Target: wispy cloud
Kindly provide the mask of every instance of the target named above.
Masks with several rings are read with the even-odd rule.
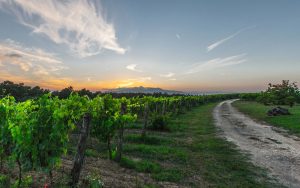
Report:
[[[133,86],[137,84],[143,84],[144,82],[152,80],[152,78],[150,77],[139,77],[141,78],[136,78],[124,80],[122,81],[118,84],[117,83],[117,87],[124,87]]]
[[[240,30],[227,37],[213,43],[207,47],[207,50],[208,52],[216,48],[227,41],[235,37],[240,34],[240,33],[244,31],[255,27],[256,26],[249,26],[251,27],[247,27]]]
[[[21,44],[9,39],[0,44],[0,63],[2,67],[2,71],[7,70],[12,70],[18,67],[20,71],[27,72],[31,75],[42,76],[53,74],[57,74],[60,71],[67,68],[54,54],[49,53],[37,48],[28,48],[21,45]]]
[[[136,69],[137,65],[138,64],[130,64],[126,66],[126,69],[137,72],[142,72],[142,70]]]
[[[108,22],[103,13],[103,10],[99,2],[95,0],[68,0],[64,1],[50,0],[45,1],[35,0],[26,1],[22,0],[0,0],[0,8],[9,11],[15,15],[20,23],[32,29],[33,33],[45,35],[51,40],[58,44],[66,44],[74,54],[80,57],[85,57],[99,54],[104,49],[110,50],[120,54],[125,54],[126,50],[120,46],[117,40],[115,28],[114,28],[113,24]]]
[[[203,63],[199,63],[195,64],[188,70],[183,74],[191,74],[205,71],[214,70],[225,67],[240,64],[246,61],[246,54],[241,54],[239,55],[231,56],[223,58],[217,58],[207,61]]]
[[[169,78],[173,77],[175,74],[175,73],[170,72],[166,74],[163,74],[159,75],[162,77]]]
[[[181,39],[181,35],[177,33],[176,36],[177,39]]]

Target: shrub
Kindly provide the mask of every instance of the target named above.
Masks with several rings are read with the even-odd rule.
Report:
[[[167,126],[168,126],[169,118],[170,117],[166,115],[162,115],[154,114],[152,118],[150,129],[154,130],[163,131],[169,130]]]
[[[290,83],[289,80],[283,80],[281,84],[269,84],[269,85],[268,89],[264,92],[263,91],[258,99],[258,101],[266,105],[272,104],[277,105],[289,105],[291,108],[297,101],[298,96],[299,98],[300,92],[296,84],[297,83]]]

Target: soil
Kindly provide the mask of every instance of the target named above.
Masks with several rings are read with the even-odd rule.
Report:
[[[227,140],[232,142],[236,145],[243,151],[250,154],[253,163],[268,170],[270,176],[276,178],[279,182],[288,187],[300,187],[300,138],[288,134],[285,130],[271,126],[261,122],[258,122],[243,114],[234,108],[231,103],[236,100],[228,100],[219,104],[214,111],[214,115],[216,126],[222,130],[221,136],[224,136]]]
[[[104,184],[104,187],[125,188],[134,188],[143,187],[143,185],[148,184],[155,185],[159,187],[170,188],[179,188],[175,183],[167,182],[158,182],[152,179],[149,174],[134,172],[136,171],[120,167],[117,163],[107,160],[99,158],[90,157],[86,157],[84,167],[82,172],[81,177],[84,177],[89,174],[95,173],[100,174],[101,180]],[[68,171],[70,171],[73,162],[69,159],[63,159],[64,168]]]

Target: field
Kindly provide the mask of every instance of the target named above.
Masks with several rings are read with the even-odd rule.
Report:
[[[18,188],[33,187],[90,187],[94,188],[111,187],[164,187],[169,188],[184,187],[297,187],[300,183],[300,163],[298,163],[300,143],[299,138],[300,129],[299,124],[300,106],[296,104],[293,108],[285,107],[290,109],[291,115],[274,117],[268,117],[265,112],[275,106],[265,106],[259,103],[245,101],[254,99],[268,103],[270,98],[261,98],[265,95],[255,93],[247,94],[186,95],[148,94],[136,93],[138,94],[95,93],[84,91],[74,91],[70,88],[56,93],[48,93],[42,90],[33,97],[30,93],[32,89],[28,86],[26,94],[15,97],[5,94],[0,100],[0,187],[14,187]],[[274,100],[273,104],[280,103],[291,104],[296,98],[287,97],[283,100]],[[5,91],[12,90],[13,86],[5,84]],[[245,100],[236,100],[238,97]]]
[[[290,133],[300,136],[300,106],[299,104],[294,106],[295,107],[284,106],[282,107],[289,109],[291,115],[285,116],[279,116],[273,117],[267,116],[266,112],[277,106],[266,106],[262,104],[256,102],[242,101],[237,101],[232,104],[237,108],[237,109],[244,113],[249,115],[249,116],[254,118],[260,121],[263,121],[270,124],[274,126],[276,126],[289,130]]]
[[[193,0],[188,1],[130,0],[0,0],[0,188],[288,188],[300,188],[300,79],[299,75],[300,65],[300,36],[300,1],[247,1],[229,0],[225,1]]]
[[[213,124],[212,111],[216,104],[211,104],[199,107],[185,114],[171,120],[169,132],[151,132],[148,136],[146,140],[142,140],[138,133],[139,129],[131,129],[126,136],[126,143],[125,154],[126,156],[121,164],[123,167],[133,169],[138,172],[150,173],[153,180],[152,186],[163,185],[171,185],[167,183],[161,183],[161,181],[171,182],[175,185],[181,187],[228,187],[263,187],[272,185],[266,175],[264,171],[250,164],[246,155],[242,154],[230,143],[217,136],[217,131]]]
[[[231,143],[225,140],[220,136],[217,128],[215,127],[212,112],[217,103],[212,102],[192,108],[190,111],[185,110],[170,116],[167,127],[163,130],[147,130],[146,136],[141,136],[143,129],[143,121],[140,119],[133,123],[129,123],[125,128],[124,134],[123,153],[121,160],[118,163],[108,159],[107,143],[100,140],[93,136],[88,138],[85,153],[86,157],[80,178],[80,186],[86,185],[90,186],[94,183],[108,187],[229,187],[275,187],[275,181],[266,175],[266,171],[259,167],[253,165],[247,155],[241,152]],[[76,146],[79,138],[78,132],[74,131],[70,136],[70,140],[66,149],[68,154],[62,156],[60,167],[52,167],[51,175],[51,179],[48,178],[47,171],[35,171],[23,169],[22,182],[21,187],[37,187],[51,183],[48,181],[53,181],[52,185],[55,187],[67,187],[70,179],[69,174],[71,172],[73,164],[73,159],[77,152]],[[5,163],[2,170],[1,181],[2,185],[7,185],[8,174],[11,174],[11,181],[16,188],[18,185],[17,176],[19,171],[16,165],[10,170],[9,164]],[[118,145],[118,137],[112,137],[112,148]],[[56,151],[58,146],[51,150]],[[22,165],[22,168],[27,167]]]

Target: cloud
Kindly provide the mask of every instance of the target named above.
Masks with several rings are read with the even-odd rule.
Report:
[[[249,26],[251,27],[247,27],[240,30],[231,35],[216,42],[215,42],[207,47],[207,50],[208,52],[214,49],[220,45],[233,38],[240,34],[240,33],[244,31],[255,27],[256,26]]]
[[[169,78],[173,77],[175,74],[171,72],[170,72],[166,74],[161,74],[160,76],[162,77]]]
[[[20,71],[24,73],[27,72],[31,75],[39,76],[43,76],[52,74],[56,74],[60,71],[68,68],[53,54],[49,53],[37,48],[27,48],[21,45],[21,44],[9,39],[8,39],[0,44],[0,65],[5,68],[1,68],[2,72],[5,71],[18,72]],[[17,67],[19,70],[15,71]]]
[[[180,34],[176,34],[176,38],[179,39],[181,39],[181,35]]]
[[[123,54],[127,51],[119,45],[116,35],[116,32],[113,24],[108,22],[104,15],[99,1],[93,0],[66,0],[62,1],[54,0],[49,0],[45,1],[35,0],[26,1],[22,0],[0,0],[0,8],[10,12],[15,15],[20,23],[32,29],[33,33],[43,35],[47,37],[54,42],[58,44],[66,44],[72,52],[77,56],[82,57],[86,57],[99,54],[104,49],[113,51],[119,54]]]
[[[129,64],[131,65],[127,65],[126,68],[126,69],[137,72],[142,72],[142,70],[140,70],[136,69],[137,65],[138,64]]]
[[[203,63],[199,63],[195,64],[187,71],[183,74],[191,74],[206,71],[214,70],[216,69],[235,65],[240,64],[246,61],[246,57],[245,59],[246,54],[241,54],[239,55],[231,56],[223,58],[217,58],[207,61]]]
[[[23,57],[19,54],[13,53],[11,54],[5,54],[5,56],[13,58],[19,58]]]
[[[117,83],[117,87],[125,87],[132,86],[138,84],[143,84],[144,82],[152,80],[152,78],[150,77],[139,77],[141,78],[136,78],[124,80],[122,81],[118,84]]]

